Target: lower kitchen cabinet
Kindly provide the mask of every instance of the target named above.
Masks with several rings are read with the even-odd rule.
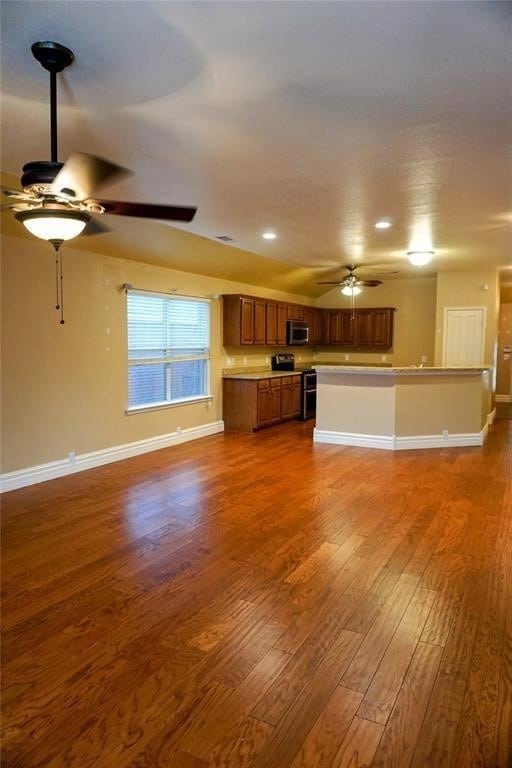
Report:
[[[223,379],[223,417],[225,429],[229,431],[243,431],[248,432],[300,416],[300,403],[301,381],[300,375],[293,376],[260,378],[262,379],[227,378]]]
[[[299,377],[282,378],[281,397],[281,420],[296,418],[300,415],[301,397],[301,386]]]

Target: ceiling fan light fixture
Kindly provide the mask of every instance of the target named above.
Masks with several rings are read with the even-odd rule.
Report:
[[[341,288],[341,294],[342,294],[346,296],[356,296],[358,295],[362,292],[361,288],[356,285],[354,286],[346,285]]]
[[[382,219],[377,221],[374,225],[376,229],[383,230],[389,229],[392,225],[392,223],[390,219]]]
[[[423,266],[427,265],[431,261],[435,251],[427,250],[411,251],[407,252],[407,256],[410,263],[415,266]]]
[[[15,214],[15,218],[22,223],[31,234],[41,239],[49,241],[58,241],[69,240],[74,238],[81,234],[87,224],[90,220],[90,215],[86,212],[78,211],[38,209],[38,210],[21,211]]]

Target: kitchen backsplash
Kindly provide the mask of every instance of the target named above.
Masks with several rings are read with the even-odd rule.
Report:
[[[226,348],[222,360],[222,374],[263,371],[271,369],[271,356],[277,353],[294,353],[296,368],[302,368],[315,363],[359,365],[391,366],[393,364],[398,364],[391,353],[364,353],[337,351],[319,351],[315,352],[311,349],[305,348],[262,348],[254,349],[249,348],[241,350],[237,348]]]

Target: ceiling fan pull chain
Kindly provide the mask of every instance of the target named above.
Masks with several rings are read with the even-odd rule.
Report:
[[[60,316],[61,314],[60,324],[65,324],[64,315],[64,305],[63,282],[63,258],[61,250],[58,251],[60,262]]]
[[[59,239],[53,239],[49,241],[55,249],[56,255],[56,290],[57,300],[56,309],[59,310],[61,315],[60,324],[64,324],[64,306],[63,283],[63,262],[61,248],[63,240]]]
[[[55,309],[58,310],[60,309],[59,292],[59,256],[58,249],[56,249],[55,268],[55,276],[56,298],[56,302]]]

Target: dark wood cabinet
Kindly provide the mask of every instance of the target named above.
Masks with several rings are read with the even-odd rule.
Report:
[[[388,350],[392,348],[393,340],[393,319],[394,307],[343,309],[323,309],[265,300],[255,297],[235,295],[225,295],[223,311],[223,334],[224,346],[286,346],[286,324],[289,319],[306,322],[310,331],[308,346],[332,345],[344,348],[353,348],[365,350]]]
[[[266,344],[269,346],[286,346],[286,340],[287,305],[281,304],[274,302],[266,302]]]
[[[266,304],[264,300],[248,297],[227,295],[223,297],[223,340],[224,346],[256,345],[266,345]]]
[[[254,344],[254,300],[242,298],[240,301],[240,340],[241,344]]]
[[[309,326],[309,345],[317,345],[323,343],[323,318],[324,312],[322,309],[308,308],[304,307],[304,322]]]
[[[389,308],[385,308],[381,309],[374,309],[373,312],[374,317],[373,334],[373,347],[389,348],[392,346],[393,338],[393,309]]]
[[[309,341],[308,343],[312,344],[312,337],[314,322],[315,312],[314,308],[304,308],[303,315],[303,321],[308,325],[309,329]]]
[[[300,402],[301,390],[300,377],[298,376],[282,378],[281,399],[281,420],[296,418],[300,415]]]
[[[315,309],[314,311],[313,324],[311,333],[312,345],[319,345],[323,343],[324,339],[324,311],[321,309]]]
[[[286,346],[287,337],[286,333],[287,311],[287,305],[283,304],[277,304],[277,345],[282,346]]]
[[[393,308],[367,308],[351,310],[326,310],[326,330],[324,344],[335,345],[346,348],[350,347],[366,349],[370,348],[391,349],[393,340]]]
[[[356,319],[351,310],[342,310],[340,314],[340,331],[339,344],[349,347],[351,346],[355,346],[357,342],[357,332]]]
[[[296,305],[287,305],[287,319],[289,320],[304,321],[304,307]]]
[[[291,375],[293,376],[273,377],[258,379],[248,379],[224,378],[223,383],[223,418],[226,430],[248,432],[290,419],[297,418],[300,414],[301,375]]]
[[[270,346],[277,345],[277,304],[273,302],[266,302],[266,344]]]
[[[273,402],[272,393],[270,389],[269,382],[265,381],[266,386],[263,389],[258,386],[257,395],[257,419],[256,426],[259,427],[266,426],[272,422],[273,408]]]
[[[266,345],[266,305],[264,300],[254,300],[254,324],[253,343],[256,345]]]
[[[355,319],[355,327],[357,342],[359,346],[373,346],[373,339],[374,317],[373,310],[362,309],[357,312]]]

